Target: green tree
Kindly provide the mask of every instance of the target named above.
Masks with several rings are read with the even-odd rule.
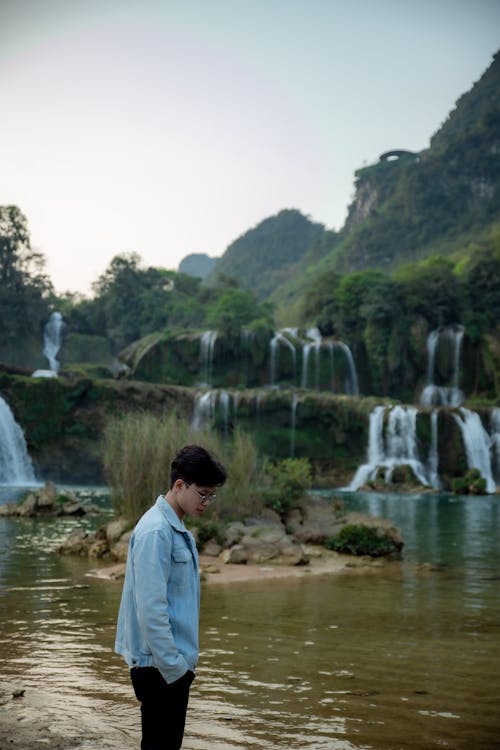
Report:
[[[225,335],[239,335],[242,328],[257,319],[266,317],[269,309],[264,305],[259,305],[252,292],[235,288],[229,288],[207,306],[207,324]]]
[[[138,254],[132,253],[115,256],[106,270],[93,285],[95,296],[95,303],[89,307],[94,321],[103,322],[104,330],[92,332],[107,335],[117,350],[152,331],[164,329],[168,320],[168,302],[174,286],[173,279],[174,273],[162,269],[141,267],[141,259]]]
[[[7,358],[13,357],[16,349],[22,347],[22,338],[35,336],[40,339],[50,311],[50,295],[53,287],[44,272],[45,259],[42,254],[34,251],[31,246],[27,220],[17,206],[0,206],[0,321],[3,343],[2,350]]]
[[[452,261],[441,256],[432,256],[419,263],[408,265],[396,271],[393,278],[398,284],[406,313],[410,319],[420,315],[427,320],[430,327],[435,328],[459,322],[462,318],[464,291],[460,280],[454,272]]]

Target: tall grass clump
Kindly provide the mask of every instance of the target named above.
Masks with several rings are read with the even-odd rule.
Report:
[[[130,413],[123,415],[110,417],[104,431],[103,461],[106,477],[112,489],[113,506],[117,512],[133,521],[137,520],[154,501],[158,495],[167,492],[169,484],[170,465],[179,448],[194,443],[202,445],[224,463],[228,472],[228,479],[224,487],[219,491],[217,500],[205,515],[218,520],[242,517],[259,511],[261,507],[256,491],[257,453],[250,436],[236,432],[231,440],[224,441],[213,431],[195,430],[190,423],[174,414],[158,415],[147,413]]]

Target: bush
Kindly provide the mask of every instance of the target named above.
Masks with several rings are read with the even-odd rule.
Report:
[[[263,492],[265,505],[276,511],[284,520],[291,509],[301,507],[301,502],[312,483],[310,462],[307,458],[289,458],[275,464],[268,464],[266,472],[266,482],[270,484]]]
[[[368,555],[372,557],[390,556],[396,559],[400,559],[400,550],[393,540],[387,535],[380,535],[377,529],[361,525],[349,524],[344,527],[335,537],[331,537],[326,540],[325,545],[328,549],[343,553],[355,555]]]

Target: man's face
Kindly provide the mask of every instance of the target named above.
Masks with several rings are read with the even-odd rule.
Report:
[[[182,480],[177,480],[173,488],[176,489],[175,498],[182,515],[195,516],[199,517],[205,512],[212,497],[218,488],[214,486],[198,485],[195,483],[188,483]]]

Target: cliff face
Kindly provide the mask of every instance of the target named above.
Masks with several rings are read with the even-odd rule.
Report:
[[[436,252],[449,254],[472,238],[482,236],[500,217],[500,52],[494,58],[490,67],[470,91],[460,98],[447,120],[431,139],[430,148],[418,153],[396,150],[382,155],[379,162],[356,172],[355,178],[356,193],[341,234],[342,239],[325,259],[329,266],[341,272],[350,272],[369,268],[392,269],[399,264],[420,259]]]

